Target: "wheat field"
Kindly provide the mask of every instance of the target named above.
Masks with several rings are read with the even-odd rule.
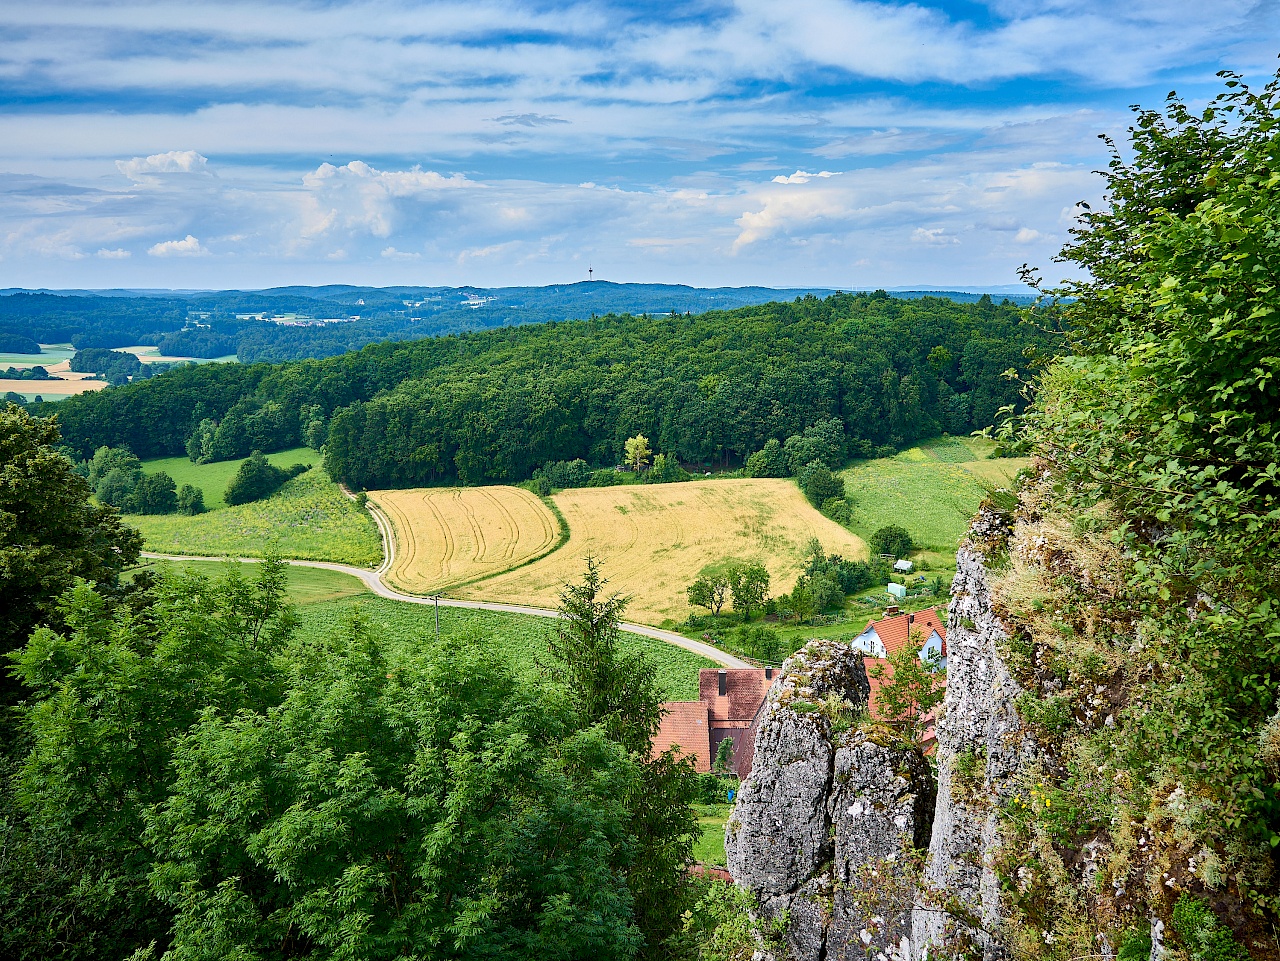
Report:
[[[555,607],[564,583],[580,578],[588,553],[600,560],[611,590],[632,596],[626,615],[631,620],[658,625],[667,620],[682,620],[690,613],[685,588],[704,568],[721,566],[732,560],[763,562],[771,574],[771,593],[789,591],[800,573],[805,544],[816,535],[827,551],[865,560],[868,547],[859,537],[814,510],[791,480],[739,479],[660,485],[642,485],[564,490],[552,498],[567,522],[570,534],[567,544],[531,564],[472,583],[453,592],[458,597]]]
[[[392,522],[396,540],[395,560],[386,578],[394,586],[412,593],[436,593],[516,567],[553,549],[559,540],[559,526],[552,512],[530,491],[511,487],[484,487],[476,488],[436,488],[378,491],[368,494]]]

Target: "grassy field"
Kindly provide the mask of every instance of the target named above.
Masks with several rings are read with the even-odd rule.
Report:
[[[556,622],[536,616],[440,607],[441,640],[456,638],[468,644],[486,645],[506,660],[517,673],[532,675],[539,671],[538,663],[547,661],[546,639]],[[324,637],[340,630],[354,608],[362,613],[373,636],[391,638],[405,650],[435,643],[435,607],[366,596],[355,600],[328,601],[299,607],[299,636]],[[624,633],[619,646],[625,651],[640,650],[655,663],[658,685],[667,699],[697,700],[698,694],[698,670],[718,666],[711,661],[661,641]]]
[[[147,473],[166,472],[173,478],[178,487],[189,484],[203,490],[206,509],[212,510],[227,507],[223,495],[228,484],[244,459],[226,461],[196,465],[186,456],[149,459],[142,463]],[[306,447],[299,447],[266,455],[268,462],[279,467],[286,468],[298,462],[314,466],[321,462],[321,453]]]
[[[146,549],[161,553],[259,557],[273,545],[285,557],[342,562],[372,568],[382,561],[381,539],[371,517],[347,498],[318,466],[290,480],[271,498],[233,507],[221,507],[199,515],[126,515],[126,522],[142,531]],[[210,506],[210,490],[198,481],[208,482],[218,474],[233,472],[236,464],[192,465],[182,468],[183,458],[147,462],[148,469],[164,469],[159,466],[172,461],[183,477],[174,476],[177,483],[194,483],[206,490],[206,506]],[[271,457],[284,465],[299,460],[295,452],[285,452]],[[221,488],[216,488],[218,505],[222,503]],[[217,468],[217,474],[208,473],[208,468]]]
[[[411,593],[427,594],[443,591],[519,566],[553,550],[561,542],[558,520],[536,495],[524,489],[500,486],[473,488],[436,488],[372,492],[370,496],[392,521],[396,539],[395,561],[386,578],[390,584]]]
[[[868,549],[863,541],[812,508],[791,480],[738,479],[674,484],[564,490],[552,498],[566,520],[571,534],[565,546],[533,563],[456,590],[456,596],[554,606],[563,584],[580,576],[587,554],[599,558],[612,590],[631,595],[627,618],[653,624],[684,620],[690,611],[685,588],[703,570],[732,560],[763,561],[770,573],[773,594],[789,590],[800,572],[805,543],[816,535],[828,550],[865,559]]]
[[[0,352],[0,369],[11,367],[22,368],[30,368],[36,366],[42,366],[46,369],[63,361],[69,361],[75,354],[75,349],[68,345],[41,345],[41,353],[36,355],[4,352]]]
[[[843,472],[853,506],[850,528],[866,540],[879,528],[894,523],[906,528],[931,561],[954,564],[954,551],[985,494],[984,483],[998,486],[1008,483],[1016,472],[1030,462],[1025,459],[989,459],[994,443],[974,438],[940,438],[902,452],[893,457],[859,462]]]
[[[371,596],[362,581],[352,575],[330,570],[290,565],[287,569],[287,588],[290,601],[299,606],[366,595]],[[196,571],[212,578],[221,577],[230,563],[243,570],[245,577],[253,577],[254,565],[232,561],[168,560],[144,559],[144,562],[130,572],[184,569]]]
[[[435,643],[435,607],[383,599],[371,594],[356,577],[338,572],[295,566],[288,567],[288,588],[290,599],[297,607],[299,639],[322,639],[341,629],[353,610],[359,610],[368,621],[370,632],[377,637],[391,639],[396,647],[406,651]],[[556,623],[543,617],[440,607],[441,641],[457,638],[469,643],[489,645],[519,673],[532,674],[538,670],[537,661],[546,661],[546,638]],[[620,646],[627,651],[640,650],[656,664],[658,683],[667,699],[697,700],[699,669],[718,666],[709,660],[660,641],[624,632]],[[190,568],[215,578],[221,575],[227,562],[196,561],[151,561],[135,570]],[[252,577],[252,565],[245,564],[245,577]]]
[[[695,804],[701,835],[694,841],[693,856],[696,861],[703,864],[722,867],[726,866],[726,858],[724,836],[726,822],[734,807],[730,804]]]

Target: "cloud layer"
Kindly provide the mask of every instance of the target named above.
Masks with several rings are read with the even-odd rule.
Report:
[[[198,6],[170,0],[94,3],[8,5],[0,19],[0,286],[245,286],[298,282],[513,284],[579,279],[590,264],[607,279],[848,286],[1011,282],[1023,261],[1045,265],[1067,234],[1076,200],[1097,200],[1104,156],[1097,134],[1122,135],[1132,102],[1157,103],[1172,86],[1194,99],[1213,91],[1215,69],[1236,68],[1256,79],[1271,71],[1280,36],[1275,4],[1259,2],[1000,0],[964,5],[843,0],[692,0],[664,5],[557,2],[225,2]]]

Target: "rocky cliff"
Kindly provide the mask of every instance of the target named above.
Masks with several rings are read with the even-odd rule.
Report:
[[[834,641],[814,641],[787,661],[769,696],[756,742],[752,776],[744,785],[725,832],[729,869],[737,884],[754,893],[763,915],[775,918],[787,912],[789,919],[785,937],[788,953],[798,961],[909,956],[913,890],[905,864],[905,846],[923,847],[929,837],[935,796],[928,763],[919,751],[898,741],[890,732],[864,722],[869,686],[860,653]]]
[[[913,942],[918,958],[932,945],[936,957],[945,943],[964,941],[981,948],[984,958],[999,958],[1003,953],[994,932],[1000,927],[999,884],[991,863],[998,840],[998,807],[1012,794],[1015,776],[1034,760],[1033,742],[1024,735],[1014,704],[1020,690],[999,652],[1008,636],[993,609],[988,576],[980,553],[965,546],[957,554],[958,573],[953,582],[947,629],[947,689],[937,725],[937,805],[919,902],[913,918]],[[985,523],[981,516],[974,528]]]

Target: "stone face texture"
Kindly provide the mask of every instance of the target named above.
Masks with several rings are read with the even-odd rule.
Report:
[[[743,785],[726,833],[728,868],[736,883],[754,893],[763,913],[773,918],[788,910],[787,954],[798,961],[900,955],[908,948],[900,942],[910,934],[910,894],[869,880],[869,866],[891,876],[905,840],[922,843],[928,836],[934,794],[928,764],[918,751],[856,728],[833,732],[831,699],[843,700],[845,716],[856,715],[865,705],[870,691],[860,653],[833,641],[814,641],[788,660],[768,699],[756,743],[751,777]]]
[[[948,662],[946,694],[937,730],[938,795],[925,874],[926,892],[914,913],[912,942],[918,958],[930,944],[943,944],[947,923],[943,915],[929,908],[940,896],[955,899],[969,910],[976,910],[986,930],[997,930],[1000,920],[998,880],[990,863],[997,841],[997,809],[1012,792],[1012,779],[1035,759],[1033,743],[1023,735],[1014,704],[1020,690],[1000,656],[998,647],[1008,638],[992,606],[986,571],[980,555],[964,547],[957,554],[958,572],[953,584],[947,631]],[[955,761],[962,752],[978,761],[972,779],[958,776]],[[1003,958],[1002,948],[981,932],[970,932],[983,946],[985,958]]]

